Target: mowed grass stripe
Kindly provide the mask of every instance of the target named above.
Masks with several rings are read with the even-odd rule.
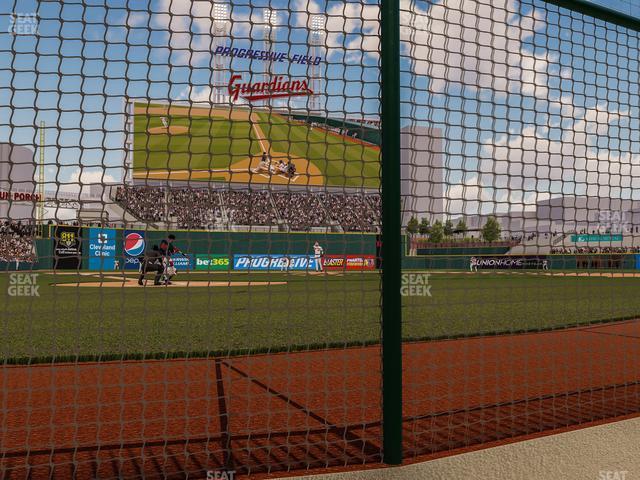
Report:
[[[289,349],[371,344],[379,341],[380,303],[379,279],[377,274],[354,274],[327,277],[278,274],[179,275],[179,280],[287,281],[288,285],[267,287],[163,288],[124,288],[52,287],[53,282],[97,281],[95,278],[40,274],[40,298],[5,296],[0,311],[0,359],[23,359],[80,358],[85,359],[132,358],[161,355],[178,356],[207,352],[279,351]],[[460,276],[435,275],[430,277],[431,297],[404,297],[404,331],[405,339],[431,339],[553,329],[640,316],[639,278],[567,277],[549,277],[496,275]],[[0,276],[0,291],[8,292],[8,275]]]
[[[151,128],[163,127],[159,115],[151,115],[148,120],[144,117],[136,117],[135,126],[135,141],[134,168],[185,170],[211,169],[228,168],[235,162],[259,153],[260,147],[250,122],[241,120],[231,120],[218,117],[211,118],[203,117],[172,117],[171,126],[182,126],[189,129],[189,133],[180,135],[150,134],[147,130]]]

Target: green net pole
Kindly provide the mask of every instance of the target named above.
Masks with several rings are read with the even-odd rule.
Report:
[[[382,147],[381,151],[382,175],[382,339],[383,460],[388,464],[400,464],[402,460],[402,367],[400,282],[401,278],[401,209],[400,186],[400,17],[399,0],[381,0],[381,93]]]

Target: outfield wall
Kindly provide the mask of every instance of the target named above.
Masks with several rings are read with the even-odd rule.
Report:
[[[355,257],[360,256],[373,257],[377,255],[377,235],[368,233],[324,233],[197,231],[150,231],[115,229],[103,229],[87,227],[76,227],[81,247],[79,257],[82,269],[111,270],[108,264],[90,266],[93,251],[91,244],[95,242],[95,232],[112,232],[113,259],[118,259],[121,269],[126,262],[127,255],[124,248],[125,236],[131,232],[140,232],[144,237],[144,250],[158,244],[172,232],[176,237],[175,244],[184,252],[191,255],[193,264],[197,255],[219,256],[233,259],[234,255],[308,256],[313,254],[313,246],[316,241],[322,246],[327,256]],[[640,254],[606,254],[511,256],[501,255],[502,248],[477,249],[465,248],[454,254],[451,250],[434,250],[431,255],[407,256],[403,247],[402,268],[414,270],[470,270],[471,258],[482,259],[545,259],[550,270],[594,270],[603,269],[640,270]],[[22,262],[19,266],[20,270],[40,270],[53,269],[56,263],[54,227],[52,225],[49,238],[35,239],[38,262],[32,264]],[[0,271],[16,270],[15,262],[0,262]]]
[[[192,257],[189,269],[199,270],[202,265],[197,263],[214,258],[220,268],[212,268],[216,270],[226,270],[225,266],[234,265],[231,269],[235,269],[234,261],[238,256],[264,257],[273,257],[292,256],[299,259],[313,255],[313,246],[316,241],[322,246],[326,255],[340,256],[351,257],[360,255],[375,256],[375,235],[365,234],[301,233],[259,232],[203,232],[175,231],[175,245]],[[167,237],[168,232],[144,231],[147,249],[154,245],[159,245],[161,241]],[[117,236],[122,240],[116,242],[116,257],[124,259],[126,265],[129,259],[124,247],[126,235],[129,231],[121,231]]]
[[[343,233],[313,233],[202,231],[152,231],[63,226],[57,228],[51,225],[48,238],[36,239],[37,263],[20,263],[18,270],[41,270],[57,268],[77,269],[73,264],[64,264],[63,260],[73,260],[84,270],[114,270],[114,260],[118,260],[119,268],[124,268],[131,258],[140,256],[154,245],[158,245],[171,234],[176,235],[175,245],[189,257],[190,265],[181,264],[184,268],[196,269],[196,259],[200,257],[228,258],[227,265],[232,264],[234,257],[243,256],[290,256],[296,258],[307,258],[313,254],[313,246],[316,241],[322,246],[327,257],[333,260],[335,268],[355,266],[364,259],[368,264],[362,269],[371,270],[375,261],[377,236],[373,234]],[[144,241],[137,244],[140,248],[129,255],[125,246],[126,237],[132,233],[137,233]],[[17,270],[14,262],[0,262],[0,271]],[[62,247],[63,240],[67,245]]]
[[[547,261],[548,270],[592,270],[607,269],[630,270],[640,269],[640,254],[595,254],[573,255],[552,255],[526,256],[490,255],[482,254],[480,255],[447,255],[403,256],[403,268],[415,270],[470,270],[471,258],[482,259],[521,259],[525,261],[529,259],[540,259],[540,268],[543,260]],[[528,267],[534,270],[535,267]]]

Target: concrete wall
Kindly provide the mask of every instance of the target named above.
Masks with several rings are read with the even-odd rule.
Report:
[[[386,468],[321,475],[295,477],[302,480],[494,480],[640,480],[640,419],[636,418],[544,437],[447,457],[400,467]]]

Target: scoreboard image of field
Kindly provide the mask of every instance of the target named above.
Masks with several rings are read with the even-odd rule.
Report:
[[[170,104],[132,102],[129,107],[130,141],[129,163],[134,181],[190,181],[277,184],[365,188],[379,188],[379,145],[375,142],[378,137],[378,127],[350,120],[338,120],[304,114],[238,106],[203,106],[195,104]],[[295,175],[284,175],[279,168],[282,163],[295,165]],[[265,158],[270,167],[265,168]]]

